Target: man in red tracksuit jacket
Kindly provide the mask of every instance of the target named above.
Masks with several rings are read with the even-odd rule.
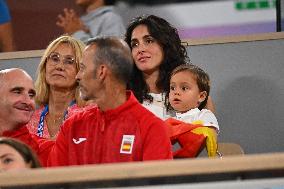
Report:
[[[20,69],[16,68],[1,70],[0,73],[0,92],[1,96],[0,101],[0,137],[11,137],[20,140],[30,146],[37,155],[42,165],[42,166],[46,166],[48,155],[54,143],[53,141],[49,141],[36,136],[37,135],[30,134],[26,126],[25,126],[30,120],[33,113],[35,109],[35,101],[34,103],[35,92],[32,79],[26,72]]]
[[[81,96],[84,100],[93,100],[97,105],[97,107],[90,108],[71,117],[62,126],[53,149],[51,150],[48,161],[48,166],[60,166],[90,164],[122,162],[152,160],[172,159],[171,144],[166,131],[166,127],[165,123],[143,107],[136,99],[131,91],[126,90],[127,85],[133,65],[132,55],[128,46],[123,40],[113,37],[97,37],[89,42],[83,54],[83,60],[80,64],[80,69],[76,77],[79,83]]]

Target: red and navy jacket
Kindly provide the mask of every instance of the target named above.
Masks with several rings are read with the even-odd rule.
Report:
[[[74,115],[65,121],[57,138],[54,147],[51,151],[48,161],[48,166],[61,166],[74,165],[93,164],[138,161],[153,160],[172,159],[171,145],[170,140],[167,134],[166,126],[164,122],[142,106],[136,99],[131,91],[127,91],[128,100],[120,106],[114,109],[102,112],[98,107],[94,107]]]

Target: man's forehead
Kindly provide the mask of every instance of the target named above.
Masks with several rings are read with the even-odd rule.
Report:
[[[87,60],[91,60],[92,63],[93,60],[96,52],[96,48],[95,45],[91,45],[93,46],[86,46],[88,47],[84,50],[83,55],[82,62],[84,65],[89,61]]]
[[[3,77],[8,77],[6,76],[11,77],[11,76],[24,77],[31,78],[29,74],[25,71],[21,69],[17,68],[10,68],[12,69],[1,70],[0,73]]]
[[[84,57],[92,55],[96,52],[96,47],[95,49],[94,45],[90,46],[88,46],[85,50],[84,49],[83,56],[86,56]]]
[[[34,88],[33,86],[33,82],[31,77],[26,73],[20,70],[14,70],[6,72],[1,72],[0,79],[1,85],[4,86],[6,85],[7,86],[10,88],[14,87],[15,86],[27,88]]]

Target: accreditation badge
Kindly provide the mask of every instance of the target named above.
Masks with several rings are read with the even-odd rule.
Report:
[[[121,146],[120,151],[120,153],[125,154],[131,154],[132,152],[132,150],[134,143],[135,136],[133,135],[123,135]]]

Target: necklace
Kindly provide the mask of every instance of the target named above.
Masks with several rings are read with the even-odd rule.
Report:
[[[56,117],[55,115],[54,118],[52,120],[54,125],[58,124],[61,125],[63,123],[64,117],[65,116],[61,115]]]
[[[47,121],[46,119],[47,123],[47,126],[48,132],[51,138],[55,136],[58,133],[59,129],[62,124],[64,120],[64,115],[52,116],[51,114],[47,114]]]
[[[66,109],[63,116],[60,116],[61,119],[57,118],[59,119],[53,119],[49,120],[49,121],[46,120],[48,119],[45,119],[49,111],[48,105],[45,105],[40,117],[40,118],[37,131],[37,135],[41,137],[43,136],[44,126],[44,119],[47,122],[51,121],[51,122],[50,123],[51,125],[55,125],[56,121],[57,120],[61,120],[56,122],[61,122],[57,125],[59,126],[61,125],[66,118],[66,117],[68,113],[68,112]],[[76,104],[76,101],[74,100],[70,102],[69,107],[71,107]],[[59,129],[60,128],[56,129],[59,130]],[[53,123],[52,121],[51,120],[53,120]]]

